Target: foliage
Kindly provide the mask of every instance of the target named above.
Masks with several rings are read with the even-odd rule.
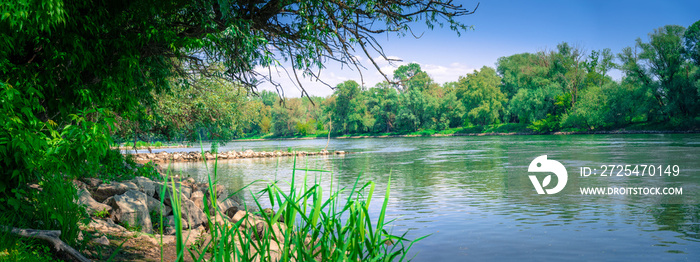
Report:
[[[269,250],[273,245],[280,248],[280,261],[347,261],[404,261],[411,246],[425,236],[412,241],[405,238],[405,234],[400,236],[390,234],[387,228],[391,222],[386,220],[386,214],[391,184],[388,184],[378,216],[374,218],[370,217],[369,208],[374,195],[375,184],[371,181],[360,185],[360,175],[351,189],[330,188],[327,199],[323,189],[319,183],[314,183],[310,186],[306,183],[310,178],[309,172],[325,173],[328,171],[299,169],[294,164],[291,181],[283,185],[276,181],[270,181],[268,187],[254,195],[252,200],[260,211],[268,201],[274,212],[260,212],[258,218],[265,221],[261,236],[257,230],[246,230],[243,223],[252,217],[253,213],[247,213],[238,223],[212,223],[211,233],[212,239],[206,246],[195,249],[185,247],[181,228],[177,225],[181,219],[179,195],[174,189],[172,196],[176,227],[176,244],[178,252],[178,261],[182,261],[187,252],[196,261],[204,258],[204,252],[209,252],[212,260],[250,261],[253,257],[257,261],[277,261]],[[209,221],[213,220],[217,215],[225,216],[214,204],[213,209],[205,208]],[[216,187],[216,163],[210,176],[209,191]],[[207,201],[216,202],[216,194],[212,194]],[[289,191],[281,189],[289,186]],[[284,240],[278,239],[282,235]],[[285,225],[278,221],[284,221]]]
[[[42,178],[34,187],[28,188],[16,188],[11,190],[11,196],[4,200],[8,205],[3,213],[8,219],[20,227],[49,230],[61,230],[60,239],[70,245],[75,246],[78,242],[78,236],[80,232],[79,225],[89,223],[89,216],[84,207],[76,203],[77,190],[71,181],[66,181],[61,175],[55,175],[51,176],[47,175]]]
[[[507,101],[505,96],[501,91],[499,87],[501,79],[492,68],[484,66],[481,70],[460,78],[457,84],[457,98],[462,101],[467,111],[467,117],[473,124],[486,125],[495,123],[499,118],[500,114],[504,111],[504,106]]]
[[[294,76],[299,69],[308,77],[315,77],[310,69],[319,69],[330,59],[341,63],[358,65],[354,51],[358,47],[374,62],[371,50],[385,57],[373,35],[392,33],[403,35],[410,30],[411,23],[422,20],[430,27],[443,25],[458,33],[469,28],[456,19],[473,13],[448,1],[355,1],[350,3],[318,1],[269,1],[251,5],[248,1],[92,2],[35,1],[19,0],[0,4],[0,112],[0,195],[7,200],[11,190],[41,180],[44,174],[65,174],[71,177],[81,176],[87,165],[95,165],[107,152],[111,139],[110,132],[119,132],[122,137],[135,138],[152,133],[171,138],[175,136],[196,137],[202,133],[216,137],[237,137],[243,127],[238,125],[239,102],[242,94],[255,91],[254,85],[271,78],[256,72],[255,67],[276,67],[282,59],[291,62]],[[232,106],[213,106],[228,101]],[[208,91],[220,95],[204,96]],[[119,126],[112,125],[115,118]]]
[[[697,63],[692,63],[693,52],[695,52],[693,42],[697,42],[696,33],[687,34],[688,39],[684,39],[686,30],[683,26],[668,25],[654,30],[649,36],[649,42],[645,42],[640,39],[636,40],[636,49],[640,49],[641,53],[637,53],[630,48],[625,48],[619,57],[622,62],[622,69],[628,77],[630,82],[646,89],[655,98],[654,105],[650,110],[648,117],[653,120],[667,120],[673,116],[686,117],[697,116],[699,104],[697,73]],[[684,49],[684,43],[688,49]]]
[[[157,178],[160,176],[152,162],[149,162],[145,164],[139,164],[135,162],[133,155],[124,155],[118,150],[109,150],[106,155],[99,160],[93,169],[84,171],[87,177],[96,177],[100,178],[104,181],[120,181],[132,179],[138,176],[141,176],[149,178]]]

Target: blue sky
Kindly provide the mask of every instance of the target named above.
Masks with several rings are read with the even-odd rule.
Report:
[[[470,9],[480,2],[480,6],[474,14],[459,19],[467,25],[473,25],[474,29],[463,33],[459,38],[455,32],[445,28],[436,27],[432,32],[421,23],[415,24],[413,28],[417,34],[423,33],[422,38],[416,39],[411,36],[399,37],[392,35],[379,37],[387,55],[393,57],[400,58],[403,62],[392,65],[381,63],[383,69],[389,76],[398,65],[416,62],[439,83],[456,80],[461,76],[485,66],[495,67],[496,60],[500,57],[521,53],[554,49],[558,43],[567,42],[588,52],[609,47],[615,54],[620,52],[624,47],[633,46],[638,37],[646,42],[648,33],[664,25],[675,24],[687,27],[700,19],[700,1],[624,1],[610,0],[606,1],[592,0],[528,1],[482,0],[480,1],[453,1]],[[329,63],[321,75],[323,80],[333,86],[346,80],[355,80],[360,82],[360,76],[358,72]],[[360,59],[369,70],[363,71],[365,86],[371,87],[384,79],[366,59]],[[318,82],[303,81],[304,88],[312,95],[325,96],[332,94],[333,90]],[[283,85],[286,97],[300,97],[300,91],[284,76],[274,78]],[[614,78],[620,78],[620,72],[611,72]],[[262,85],[261,89],[271,89],[271,85]],[[365,55],[357,53],[361,58]]]

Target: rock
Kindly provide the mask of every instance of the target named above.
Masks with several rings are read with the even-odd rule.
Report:
[[[214,190],[216,193],[216,197],[217,201],[223,197],[226,191],[224,186],[220,185],[217,184],[214,189]],[[208,186],[204,186],[202,190],[204,193],[207,199],[211,199],[211,195],[209,194],[209,190],[210,191]]]
[[[339,155],[347,153],[344,151],[335,151],[335,154]]]
[[[75,187],[78,190],[85,189],[89,188],[87,186],[84,182],[77,180],[74,179],[72,182]]]
[[[195,203],[188,199],[182,202],[182,219],[187,221],[190,227],[188,228],[196,228],[203,225],[207,222],[207,218],[201,209],[199,209]]]
[[[149,196],[147,196],[147,204],[149,212],[149,214],[152,212],[156,212],[164,216],[170,215],[172,211],[172,208],[163,204],[162,208],[161,205],[161,201]]]
[[[268,218],[273,218],[275,214],[274,210],[273,210],[270,208],[266,208],[262,210],[263,214],[264,212]]]
[[[89,189],[93,190],[97,188],[101,183],[102,185],[102,180],[95,178],[81,178],[80,180],[85,183],[88,187]]]
[[[165,231],[164,229],[166,235],[167,234],[171,235],[176,233],[175,217],[172,215],[165,217],[165,226],[166,224]],[[181,219],[182,230],[183,229],[187,229],[189,225],[186,223],[188,222],[183,219]]]
[[[147,204],[147,197],[145,193],[134,190],[129,190],[123,194],[114,196],[111,200],[109,204],[112,207],[114,211],[112,215],[116,222],[123,224],[127,223],[132,226],[140,226],[142,232],[149,233],[153,233],[149,210]]]
[[[190,200],[194,202],[198,207],[199,209],[204,210],[205,205],[204,193],[201,191],[195,191],[191,193]]]
[[[77,200],[77,203],[81,205],[86,205],[86,208],[89,214],[93,215],[95,213],[105,211],[109,212],[113,209],[108,205],[100,203],[93,199],[88,191],[84,189],[82,189],[78,192],[79,196]]]
[[[103,219],[94,219],[88,224],[88,228],[91,228],[96,230],[97,231],[105,233],[121,233],[127,230],[123,227],[119,225],[114,223],[111,219],[101,220]]]
[[[183,179],[181,182],[188,187],[190,187],[195,184],[196,184],[196,182],[194,178],[190,177]]]
[[[105,236],[103,235],[102,237],[90,240],[93,242],[101,245],[108,246],[110,244],[109,239]]]
[[[164,197],[164,203],[169,206],[172,206],[171,199],[173,193],[172,188],[172,183],[170,182],[164,187],[162,182],[154,182],[155,186],[156,195],[154,196],[159,199],[165,187],[166,189]],[[175,185],[180,195],[181,202],[189,198],[191,194],[191,188],[182,186],[183,185],[176,181]]]
[[[235,215],[239,210],[239,208],[235,206],[234,206],[222,211],[224,212],[224,214],[230,218],[234,217]]]
[[[239,211],[235,213],[235,214],[231,219],[231,220],[234,224],[237,223],[242,220],[245,219],[240,225],[244,228],[251,228],[256,225],[262,221],[258,221],[253,215],[248,213],[245,211]]]
[[[124,194],[126,192],[130,190],[138,191],[138,187],[135,183],[131,182],[124,182],[122,183],[118,182],[113,182],[109,184],[100,184],[93,194],[93,198],[98,202],[102,202],[111,196]]]
[[[138,186],[138,190],[145,193],[146,195],[151,197],[155,196],[156,191],[155,190],[155,182],[145,177],[139,176],[141,177],[136,177],[133,179],[134,183]]]
[[[231,227],[231,222],[230,218],[226,216],[222,216],[222,215],[218,213],[211,217],[210,225],[209,223],[207,226],[207,230],[212,230],[214,227],[214,225],[218,225],[220,227],[227,227],[227,229]]]
[[[228,198],[218,203],[218,209],[222,212],[228,215],[229,210],[236,210],[231,212],[233,214],[228,216],[231,217],[239,210],[242,210],[243,208],[236,200],[235,202],[232,198]]]

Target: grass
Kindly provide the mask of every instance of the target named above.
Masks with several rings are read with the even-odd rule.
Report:
[[[212,223],[219,216],[224,217],[223,210],[218,210],[217,205],[211,205],[211,210],[206,202],[217,203],[216,194],[211,194],[209,199],[204,200],[205,209],[210,225],[211,241],[187,247],[181,225],[182,213],[180,206],[181,201],[174,179],[170,180],[175,221],[177,261],[182,261],[185,255],[189,254],[194,261],[204,261],[206,253],[210,255],[209,261],[400,261],[407,260],[407,252],[414,243],[425,237],[410,241],[403,235],[391,235],[386,228],[392,221],[386,221],[386,212],[390,191],[390,183],[384,193],[384,199],[378,217],[374,221],[370,215],[369,208],[376,185],[372,182],[361,184],[359,175],[351,189],[329,188],[328,197],[324,199],[324,189],[317,178],[310,188],[306,183],[309,178],[309,173],[329,174],[333,179],[333,173],[322,170],[301,169],[297,168],[295,158],[291,182],[270,181],[265,189],[253,195],[253,201],[259,210],[264,210],[262,201],[266,200],[275,212],[260,212],[260,217],[240,211],[234,217],[235,224],[225,220],[220,223]],[[209,192],[215,192],[217,180],[217,163],[215,160],[212,172],[208,177]],[[287,185],[290,190],[281,190]],[[301,187],[296,184],[302,179]]]

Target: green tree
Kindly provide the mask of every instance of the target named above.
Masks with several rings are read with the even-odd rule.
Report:
[[[298,1],[122,1],[93,1],[19,0],[0,3],[0,110],[0,212],[6,215],[14,202],[27,200],[27,195],[13,194],[28,184],[60,175],[60,179],[95,174],[86,165],[102,161],[108,151],[114,119],[121,118],[145,125],[158,126],[158,118],[150,117],[160,95],[190,78],[217,78],[251,89],[260,82],[270,80],[270,76],[258,73],[255,68],[279,65],[279,60],[291,61],[293,71],[323,68],[323,63],[331,59],[349,64],[358,63],[353,50],[360,49],[374,62],[370,49],[384,55],[373,36],[391,33],[404,34],[410,30],[411,22],[423,20],[431,29],[434,25],[445,26],[458,32],[468,28],[456,19],[471,12],[448,1],[370,1],[334,2],[312,0]],[[217,127],[220,123],[206,122],[207,127]]]
[[[374,126],[372,129],[373,132],[391,132],[395,130],[396,120],[396,115],[399,107],[398,100],[398,92],[386,82],[376,84],[378,85],[368,90],[369,96],[367,104],[368,107],[375,120]]]
[[[510,112],[517,116],[520,122],[525,123],[531,123],[535,121],[547,118],[550,115],[557,115],[557,109],[555,103],[557,102],[557,98],[563,95],[562,88],[557,84],[552,84],[543,88],[531,90],[529,89],[520,89],[510,102],[509,107]]]
[[[457,84],[456,96],[464,105],[467,112],[466,117],[471,123],[481,125],[486,125],[495,123],[499,118],[500,114],[504,111],[504,107],[507,101],[505,96],[500,89],[501,77],[498,76],[493,68],[484,66],[478,71],[476,70],[472,73],[460,78]]]
[[[540,86],[548,85],[550,81],[544,77],[547,73],[547,69],[541,61],[537,55],[529,53],[524,53],[503,57],[497,59],[497,72],[502,78],[502,90],[506,97],[509,101],[521,88],[534,89]]]
[[[698,91],[696,79],[689,73],[695,71],[697,67],[684,58],[685,50],[683,46],[685,27],[674,25],[668,25],[654,30],[649,36],[649,42],[644,42],[638,38],[635,46],[642,51],[638,55],[629,48],[625,48],[619,56],[622,62],[622,69],[630,80],[644,87],[651,92],[656,100],[657,105],[649,115],[650,120],[663,119],[675,116],[687,117],[697,115],[698,97]]]

